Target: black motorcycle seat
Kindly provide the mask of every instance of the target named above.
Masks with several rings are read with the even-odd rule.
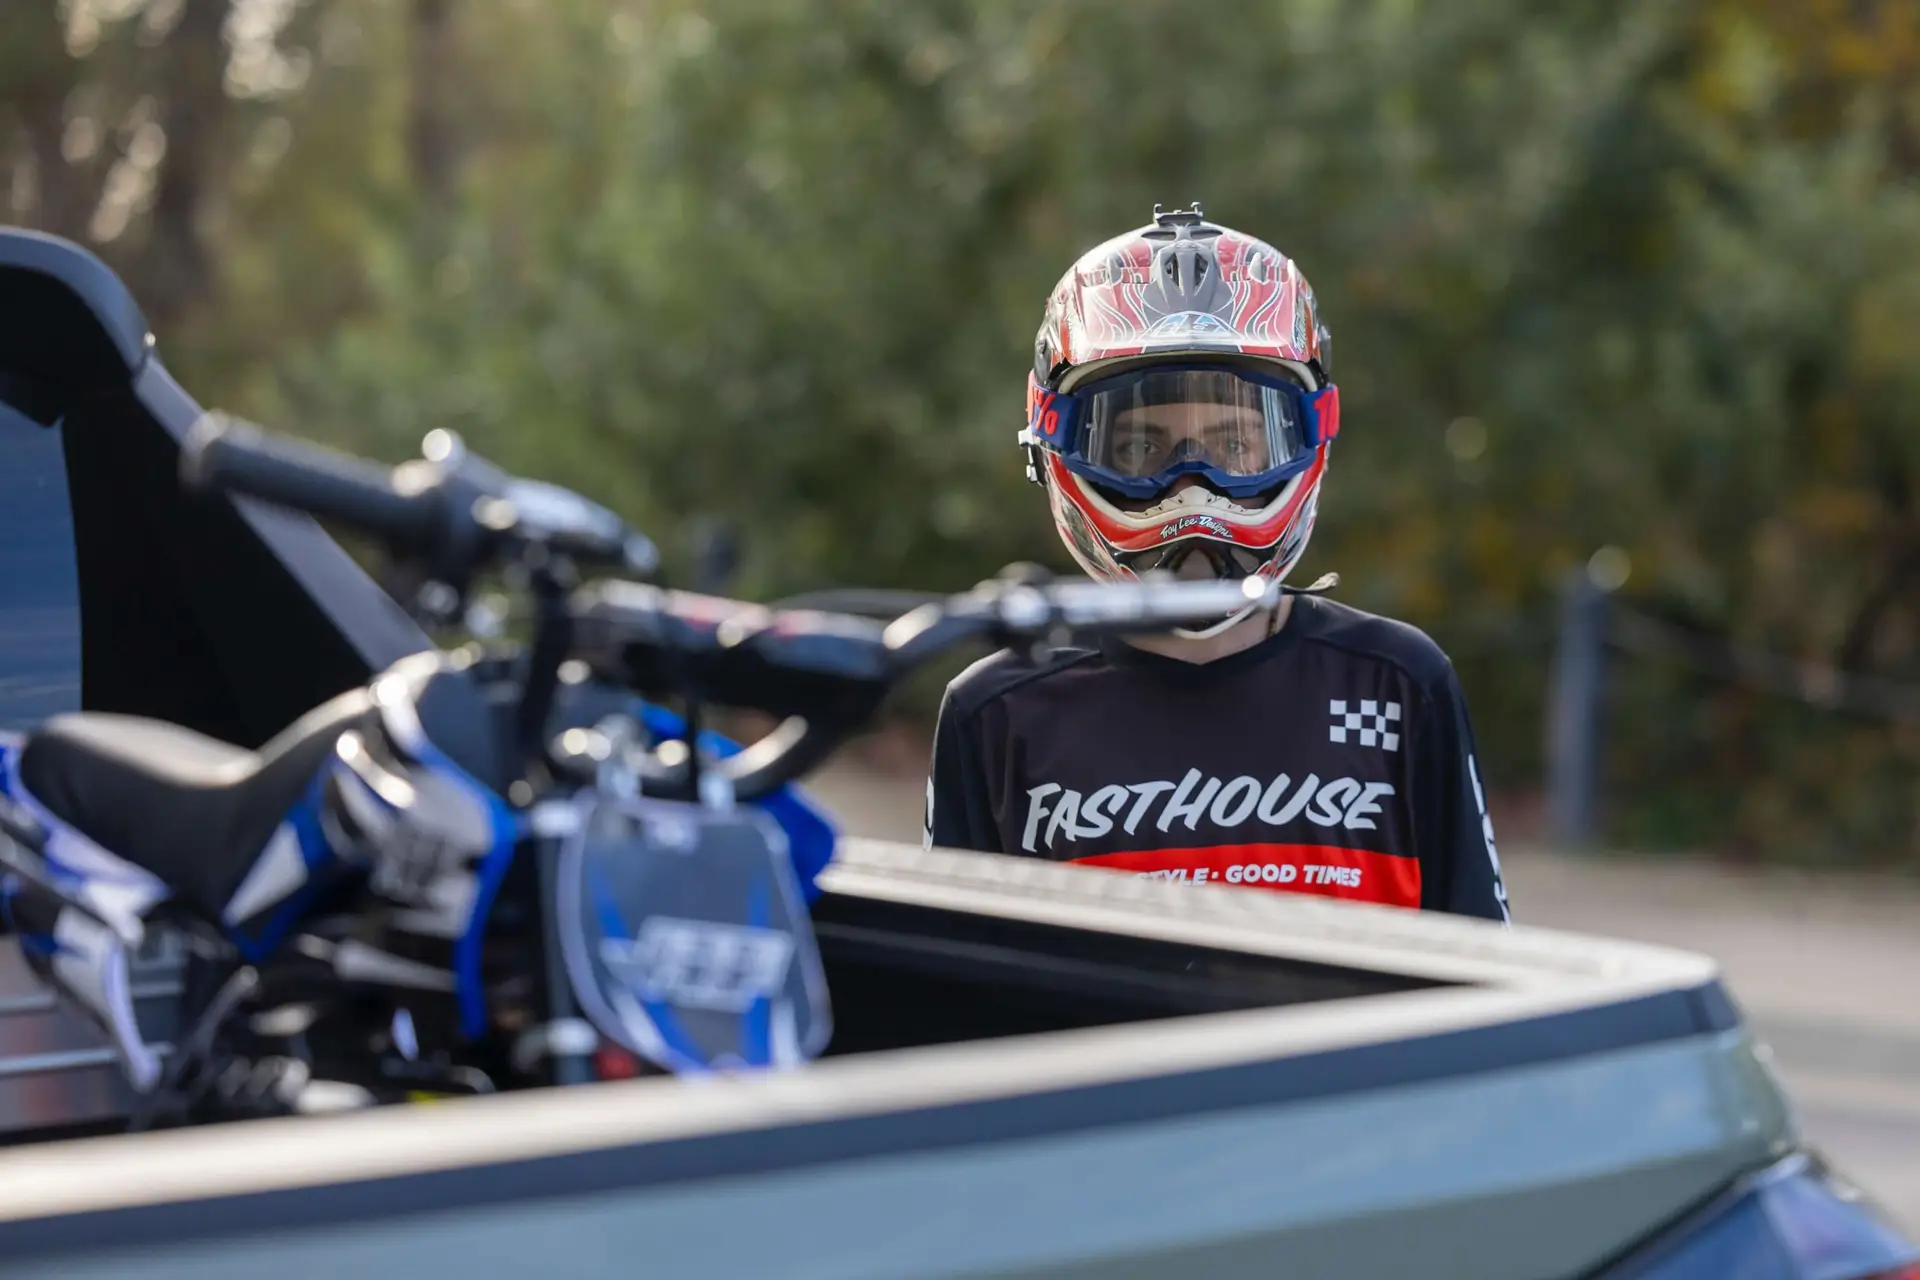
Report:
[[[189,906],[217,920],[278,826],[313,779],[342,731],[374,705],[366,690],[352,690],[307,713],[255,753],[162,721],[108,713],[80,712],[51,717],[29,735],[21,751],[18,774],[27,791],[52,814],[108,850],[160,878]]]

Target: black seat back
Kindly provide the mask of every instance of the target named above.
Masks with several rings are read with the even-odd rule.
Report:
[[[179,443],[202,410],[164,369],[137,303],[100,259],[68,241],[18,229],[0,228],[0,400],[36,422],[58,425],[63,439],[80,598],[82,707],[161,718],[238,745],[257,746],[307,711],[405,655],[429,647],[427,637],[316,522],[304,516],[185,492],[177,480]]]

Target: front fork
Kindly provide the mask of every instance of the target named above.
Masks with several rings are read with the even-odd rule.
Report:
[[[544,976],[546,1020],[532,1034],[538,1038],[533,1047],[550,1060],[553,1082],[562,1087],[593,1082],[596,1078],[592,1056],[598,1047],[599,1035],[581,1015],[555,932],[558,904],[558,842],[549,838],[535,841],[539,887],[539,915],[535,935],[538,939],[539,961]],[[522,1050],[516,1045],[516,1067]]]

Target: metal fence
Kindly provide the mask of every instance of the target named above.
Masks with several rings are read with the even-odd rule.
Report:
[[[1798,702],[1818,710],[1898,723],[1920,724],[1920,687],[1880,677],[1842,670],[1826,663],[1796,660],[1683,627],[1648,613],[1619,593],[1621,576],[1590,563],[1570,573],[1564,581],[1546,703],[1547,818],[1550,837],[1563,848],[1587,848],[1596,843],[1605,740],[1605,699],[1610,663],[1621,656],[1683,668],[1707,679]]]

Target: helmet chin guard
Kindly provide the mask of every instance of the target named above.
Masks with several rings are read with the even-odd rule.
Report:
[[[1253,613],[1253,605],[1239,611],[1204,629],[1174,628],[1171,633],[1177,637],[1186,640],[1205,640],[1221,634],[1237,625]]]
[[[1181,567],[1194,555],[1206,557],[1216,579],[1230,580],[1253,576],[1271,576],[1264,565],[1243,563],[1247,554],[1209,539],[1191,538],[1156,552],[1157,561],[1151,568],[1136,562],[1126,567],[1134,574],[1158,572],[1178,574]],[[1255,606],[1249,605],[1203,628],[1173,628],[1169,633],[1182,639],[1205,640],[1223,633],[1253,614]],[[1338,584],[1339,574],[1330,571],[1303,588],[1281,584],[1282,592],[1294,595],[1322,594]]]

